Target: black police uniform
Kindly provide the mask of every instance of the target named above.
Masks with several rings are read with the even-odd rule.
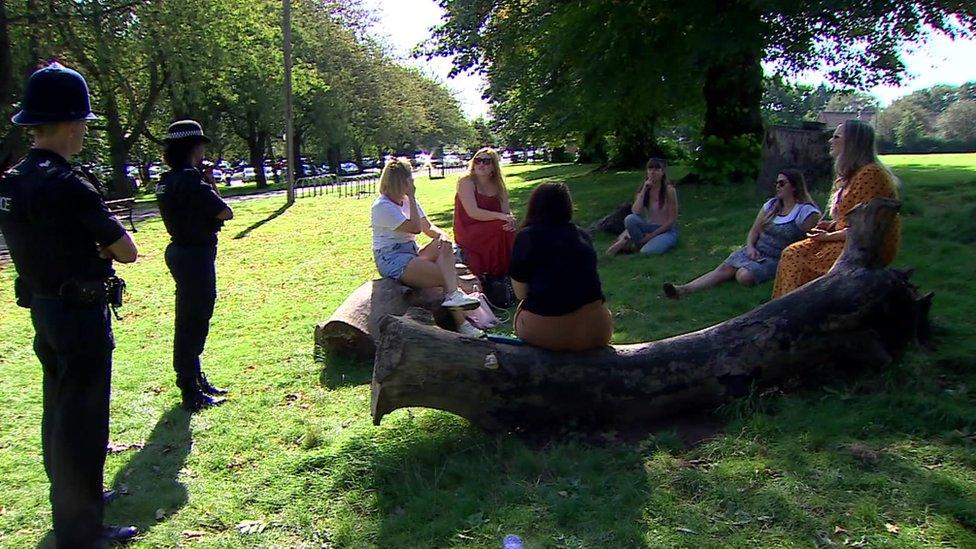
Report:
[[[104,299],[81,299],[78,286],[95,285],[114,275],[111,259],[100,258],[96,244],[106,247],[122,238],[126,231],[110,213],[97,190],[58,153],[35,148],[0,180],[0,226],[18,275],[17,285],[18,303],[30,307],[35,334],[34,349],[43,367],[43,398],[42,443],[45,470],[50,481],[54,529],[59,547],[91,547],[103,536],[103,468],[108,440],[110,381],[114,343],[110,313]]]
[[[165,250],[165,259],[176,285],[176,302],[173,364],[178,384],[183,395],[184,406],[192,408],[194,400],[200,393],[201,370],[200,357],[204,349],[216,298],[215,262],[217,250],[217,234],[224,223],[216,217],[228,207],[197,168],[187,167],[164,173],[155,190],[161,215],[172,241]]]

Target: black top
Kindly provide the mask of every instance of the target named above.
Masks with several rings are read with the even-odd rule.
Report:
[[[202,172],[196,168],[187,168],[165,172],[155,190],[161,216],[173,243],[185,246],[214,246],[217,242],[216,234],[224,224],[216,216],[228,207],[210,184],[206,181]]]
[[[64,158],[50,150],[32,149],[24,159],[0,178],[0,226],[18,274],[29,290],[38,294],[56,295],[63,283],[69,280],[89,281],[114,275],[111,260],[99,257],[96,243],[106,248],[125,234],[124,228],[106,207],[101,196],[81,172],[73,170]]]
[[[559,316],[573,312],[582,306],[604,298],[597,269],[597,260],[590,236],[572,223],[550,225],[544,224],[532,225],[521,230],[515,240],[510,268],[511,279],[528,284],[528,294],[521,305],[524,310],[544,316]]]

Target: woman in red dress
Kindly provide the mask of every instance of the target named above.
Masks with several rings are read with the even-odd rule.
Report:
[[[483,148],[474,155],[469,165],[469,173],[458,181],[454,213],[454,230],[455,242],[461,247],[465,261],[472,273],[480,278],[485,275],[502,276],[508,273],[517,226],[517,222],[511,212],[508,193],[501,172],[499,154],[491,148]]]

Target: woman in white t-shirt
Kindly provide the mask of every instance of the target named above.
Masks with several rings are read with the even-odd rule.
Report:
[[[411,165],[405,159],[393,159],[386,163],[380,178],[380,195],[373,204],[371,210],[371,224],[373,232],[373,251],[375,263],[380,274],[414,288],[444,287],[445,297],[442,306],[452,312],[458,324],[458,331],[463,334],[478,337],[485,336],[483,332],[473,326],[464,318],[463,311],[480,307],[480,301],[458,290],[452,242],[444,231],[430,223],[422,207],[416,199]],[[417,247],[416,238],[421,232],[432,238],[431,242],[422,249]]]
[[[675,285],[669,282],[664,283],[663,290],[666,296],[673,299],[734,279],[744,286],[750,286],[770,280],[775,277],[780,256],[785,247],[806,237],[806,233],[814,227],[821,217],[820,211],[809,194],[802,174],[799,170],[787,169],[777,175],[775,196],[766,202],[760,210],[747,236],[746,245],[733,253],[717,268],[684,285]]]

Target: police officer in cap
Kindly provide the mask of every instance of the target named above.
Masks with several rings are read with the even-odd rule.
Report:
[[[0,178],[0,226],[18,275],[15,285],[18,305],[29,307],[35,332],[34,350],[43,367],[43,413],[41,430],[44,468],[49,479],[54,531],[57,547],[86,548],[130,538],[137,533],[134,527],[103,527],[103,468],[108,444],[110,383],[114,344],[109,307],[117,281],[112,262],[135,262],[138,253],[132,238],[110,213],[96,189],[79,171],[73,171],[68,161],[82,149],[88,121],[93,118],[86,80],[77,72],[54,62],[30,75],[21,111],[11,117],[14,124],[30,127],[34,142],[29,154]]]
[[[210,384],[201,369],[200,356],[203,352],[216,299],[216,283],[215,262],[217,250],[217,234],[225,221],[233,217],[232,209],[222,200],[212,179],[208,179],[200,168],[209,138],[205,136],[200,124],[192,120],[181,120],[169,125],[163,157],[171,170],[163,174],[156,188],[157,199],[161,215],[172,241],[165,250],[166,263],[175,281],[176,293],[173,363],[177,384],[181,391],[183,407],[192,412],[223,403],[225,391]]]

